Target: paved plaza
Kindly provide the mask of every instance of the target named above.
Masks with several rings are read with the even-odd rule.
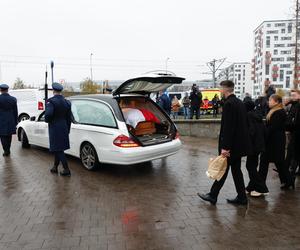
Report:
[[[196,192],[207,192],[212,183],[205,175],[208,159],[216,154],[216,140],[188,138],[183,138],[184,148],[176,155],[164,160],[157,160],[152,163],[126,167],[106,165],[99,170],[90,172],[84,169],[78,159],[69,156],[72,177],[68,178],[52,175],[48,172],[52,162],[52,156],[47,150],[36,147],[24,150],[14,138],[11,158],[0,158],[0,249],[98,249],[135,250],[152,249],[162,250],[183,249],[300,249],[300,183],[298,178],[295,191],[281,191],[277,174],[270,168],[268,179],[270,194],[264,198],[251,198],[249,207],[236,207],[226,203],[226,198],[233,198],[236,194],[230,174],[216,206],[209,205],[199,199]]]

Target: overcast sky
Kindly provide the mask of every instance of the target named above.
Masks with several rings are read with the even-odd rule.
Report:
[[[63,0],[0,0],[0,47],[1,81],[11,84],[18,76],[27,83],[43,83],[45,66],[52,58],[55,62],[55,80],[64,79],[68,81],[79,81],[90,76],[90,56],[92,52],[93,79],[125,79],[150,70],[165,69],[166,58],[170,58],[168,62],[168,68],[177,74],[191,80],[201,79],[211,77],[202,73],[208,71],[203,65],[211,59],[227,57],[227,66],[230,62],[251,60],[253,48],[253,31],[263,20],[284,19],[292,18],[291,9],[294,0],[212,0],[208,1],[200,0]]]

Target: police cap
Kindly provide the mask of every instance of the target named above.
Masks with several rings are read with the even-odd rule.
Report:
[[[60,91],[59,92],[63,90],[63,86],[60,84],[56,82],[55,81],[52,85],[52,89],[56,91]]]
[[[6,84],[0,84],[0,88],[1,90],[5,90],[9,89],[9,86]]]

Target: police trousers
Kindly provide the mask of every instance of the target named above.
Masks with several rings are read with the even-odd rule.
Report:
[[[67,161],[64,151],[55,151],[54,154],[54,166],[57,167],[61,163],[64,169],[68,170],[68,168],[69,170]]]
[[[0,137],[2,146],[5,153],[10,153],[11,143],[12,139],[12,135],[7,135],[3,136],[1,135]]]

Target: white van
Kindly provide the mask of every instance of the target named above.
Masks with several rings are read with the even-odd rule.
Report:
[[[45,109],[45,90],[43,89],[19,89],[17,90],[11,90],[10,89],[9,94],[17,99],[18,113],[18,117],[19,121],[27,120],[28,119],[33,116],[35,116]],[[53,96],[52,89],[49,89],[48,94],[48,98],[52,97]]]

